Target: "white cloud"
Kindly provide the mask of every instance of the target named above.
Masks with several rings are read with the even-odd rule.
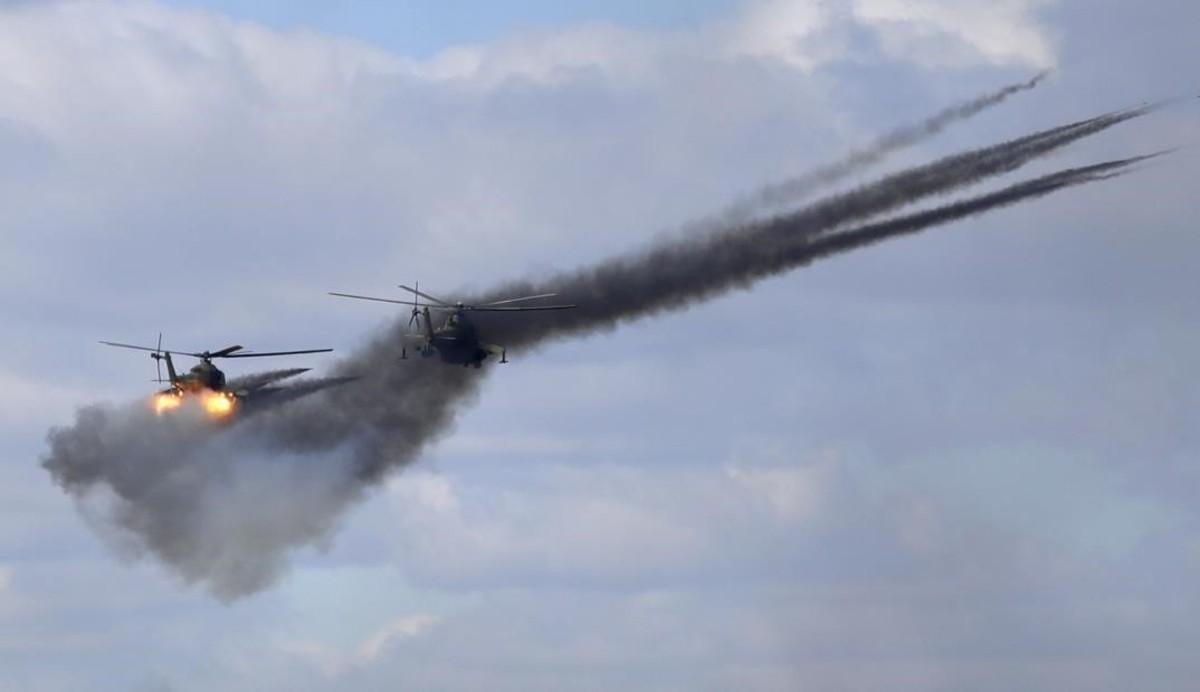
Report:
[[[409,639],[419,636],[437,623],[439,618],[426,614],[416,614],[401,617],[393,620],[362,642],[355,653],[356,659],[361,662],[370,662],[378,658],[385,648],[397,640]]]
[[[816,2],[797,2],[793,0],[762,0],[748,4],[744,15],[730,22],[726,28],[727,34],[724,38],[727,52],[735,56],[748,56],[776,60],[800,69],[811,70],[825,60],[841,57],[840,52],[825,52],[821,31],[829,27],[832,11],[829,4]]]
[[[210,127],[213,108],[232,109],[240,116],[253,118],[256,108],[304,109],[307,114],[344,111],[346,99],[329,97],[344,91],[360,76],[400,71],[401,60],[356,42],[304,32],[282,33],[200,12],[181,11],[145,1],[115,4],[87,1],[18,7],[5,11],[5,21],[0,26],[0,78],[10,85],[0,96],[0,109],[6,116],[36,127],[58,144],[85,145],[99,134],[127,125],[158,143]]]
[[[11,611],[17,607],[17,599],[13,587],[13,567],[4,564],[0,564],[0,616],[8,616]]]
[[[364,673],[370,674],[371,669],[379,664],[381,659],[401,654],[395,649],[405,641],[421,637],[441,621],[440,617],[424,613],[415,613],[394,618],[367,635],[357,645],[347,648],[320,641],[297,638],[293,635],[283,636],[273,647],[287,659],[299,662],[302,667],[315,670],[330,682],[343,681]]]
[[[1051,67],[1056,61],[1053,45],[1037,15],[1041,10],[1056,3],[1056,0],[851,0],[850,4],[855,17],[878,33],[889,56],[932,66],[956,66],[980,61],[1000,65]]]
[[[461,504],[449,479],[444,476],[420,470],[414,470],[389,483],[389,491],[394,494],[398,503],[405,508],[417,508],[439,514],[453,514],[460,509]]]
[[[449,80],[465,86],[494,88],[513,78],[546,85],[564,84],[589,71],[627,85],[645,82],[667,59],[684,57],[707,60],[753,58],[808,71],[845,60],[872,58],[849,44],[844,36],[848,22],[878,35],[888,58],[937,67],[984,64],[1050,67],[1055,62],[1053,46],[1036,14],[1057,0],[840,0],[829,2],[786,0],[756,0],[746,3],[739,13],[689,32],[643,32],[602,24],[508,37],[492,43],[448,48],[427,61],[408,61],[405,68],[412,74],[430,80]]]
[[[453,82],[457,85],[488,88],[502,86],[507,80],[514,79],[550,86],[567,83],[589,72],[625,82],[638,81],[645,71],[654,68],[654,61],[670,44],[657,37],[611,25],[598,24],[549,32],[528,34],[503,39],[494,43],[450,47],[426,61],[410,61],[407,66],[411,73],[424,79]]]
[[[647,82],[667,59],[685,57],[707,60],[754,58],[809,72],[840,61],[874,58],[849,44],[844,31],[853,24],[877,35],[888,58],[935,67],[986,64],[1048,67],[1055,63],[1054,48],[1036,14],[1057,0],[946,1],[940,0],[839,0],[835,2],[799,2],[795,0],[758,0],[747,3],[739,14],[689,32],[651,33],[602,24],[510,37],[492,43],[448,48],[427,61],[407,61],[406,71],[427,80],[450,80],[464,86],[494,88],[513,78],[545,85],[561,85],[590,72],[626,85]]]
[[[235,108],[231,115],[255,119],[280,108],[305,117],[343,117],[355,104],[355,87],[382,76],[399,76],[478,87],[498,87],[514,78],[550,86],[561,85],[590,70],[622,84],[638,83],[673,56],[711,61],[722,56],[753,56],[808,70],[849,57],[844,49],[828,48],[833,17],[848,17],[881,34],[893,59],[929,61],[931,52],[920,50],[920,40],[940,36],[956,40],[982,63],[1052,65],[1053,49],[1036,19],[1037,11],[1054,0],[1006,0],[1002,2],[950,2],[939,0],[847,0],[847,5],[766,0],[749,4],[741,15],[688,33],[641,32],[602,24],[517,36],[485,44],[451,47],[425,62],[394,55],[359,42],[303,30],[279,32],[205,12],[173,9],[152,2],[105,3],[88,1],[8,8],[0,32],[0,77],[9,87],[0,92],[0,113],[36,127],[60,142],[69,137],[77,145],[122,122],[160,136],[211,126],[211,108]]]
[[[495,487],[465,478],[412,469],[389,483],[395,537],[404,568],[424,583],[454,588],[503,583],[517,585],[551,575],[556,579],[594,583],[653,583],[666,577],[689,582],[729,571],[731,562],[756,563],[765,553],[788,552],[779,542],[794,546],[806,536],[819,536],[819,526],[846,490],[840,482],[842,470],[836,455],[825,454],[814,464],[758,466],[740,461],[736,466],[683,470],[641,469],[609,465],[585,468],[562,466],[540,467],[539,478],[530,487]]]
[[[835,471],[826,465],[802,468],[748,468],[732,467],[727,471],[732,479],[744,485],[752,492],[761,495],[771,507],[779,519],[790,522],[800,523],[819,517],[830,489],[831,476]]]

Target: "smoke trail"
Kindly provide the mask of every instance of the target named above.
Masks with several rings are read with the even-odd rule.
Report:
[[[718,215],[727,225],[746,220],[761,210],[775,208],[800,201],[818,188],[834,184],[867,167],[881,161],[892,153],[938,134],[952,124],[970,118],[987,109],[1000,104],[1015,94],[1033,89],[1049,75],[1049,71],[1045,71],[1024,82],[1015,83],[969,101],[952,106],[918,123],[892,131],[865,148],[854,151],[837,161],[820,166],[795,178],[766,186],[746,199],[736,202]]]
[[[888,220],[867,224],[807,242],[802,239],[791,243],[792,247],[777,247],[770,257],[763,257],[754,278],[762,278],[804,266],[816,260],[854,250],[904,235],[915,233],[997,209],[1041,197],[1062,189],[1121,176],[1133,165],[1166,154],[1161,152],[1059,171],[1036,179],[1023,181],[993,192]],[[786,219],[781,219],[774,231],[784,234],[789,230]]]
[[[98,530],[159,558],[187,581],[202,583],[221,599],[235,598],[268,586],[284,565],[288,551],[329,538],[343,513],[391,470],[413,461],[426,444],[451,430],[455,416],[478,393],[482,372],[430,363],[399,360],[405,322],[400,320],[341,364],[337,375],[362,377],[353,385],[326,390],[216,431],[187,416],[155,418],[142,407],[91,406],[80,411],[73,426],[51,430],[43,463],[57,482],[75,498]],[[521,281],[489,293],[484,299],[515,291],[555,291],[581,308],[557,313],[529,313],[519,319],[500,321],[480,315],[481,326],[490,339],[511,346],[530,347],[557,338],[616,326],[620,321],[691,304],[815,260],[1115,175],[1141,159],[1128,159],[1062,171],[1011,185],[994,192],[881,221],[872,221],[915,202],[1007,173],[1070,143],[1149,112],[1145,107],[1098,116],[913,168],[790,213],[698,236],[683,236],[640,252],[539,282]]]
[[[942,195],[1016,169],[1067,144],[1150,112],[1154,106],[1112,113],[1050,129],[1004,143],[951,156],[886,177],[850,192],[829,197],[794,213],[778,216],[771,220],[746,223],[718,232],[658,245],[642,255],[613,258],[580,272],[555,276],[536,284],[526,281],[510,283],[468,302],[488,302],[505,296],[557,291],[561,299],[581,306],[546,320],[479,318],[498,343],[521,345],[554,334],[604,327],[666,309],[677,309],[748,283],[763,259],[790,248],[793,243],[835,232],[848,223],[872,218],[934,195]]]

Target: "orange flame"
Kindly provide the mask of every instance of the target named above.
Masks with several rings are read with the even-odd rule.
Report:
[[[204,408],[209,415],[215,417],[223,417],[229,415],[235,407],[236,399],[233,394],[226,392],[205,391],[202,395],[202,403]]]
[[[160,393],[154,396],[153,405],[155,411],[157,415],[162,415],[165,411],[172,410],[179,407],[182,403],[182,397],[172,393]]]

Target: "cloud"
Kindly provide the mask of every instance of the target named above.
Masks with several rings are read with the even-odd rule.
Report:
[[[423,79],[473,88],[499,88],[511,80],[544,86],[559,86],[592,75],[627,83],[638,80],[645,72],[656,68],[655,63],[665,50],[663,42],[652,35],[607,24],[594,25],[521,35],[486,44],[450,47],[425,61],[407,62],[408,73]]]
[[[418,613],[394,618],[372,632],[351,649],[347,650],[325,643],[289,638],[277,643],[275,648],[286,659],[297,659],[304,667],[316,669],[329,682],[344,681],[371,669],[377,665],[381,657],[396,653],[392,649],[402,645],[404,641],[420,637],[440,622],[441,618],[430,614]]]
[[[731,535],[762,530],[761,519],[779,517],[781,530],[803,529],[800,519],[818,510],[813,505],[825,500],[820,484],[807,483],[804,470],[755,469],[661,472],[609,466],[585,471],[559,466],[542,469],[542,478],[529,488],[507,488],[498,493],[490,487],[417,470],[399,476],[389,484],[397,549],[410,575],[422,583],[448,588],[473,588],[549,580],[586,584],[658,583],[665,579],[705,579],[714,562],[737,562],[746,556],[727,542]],[[782,487],[762,482],[770,478],[786,480]]]
[[[732,467],[727,471],[731,479],[746,486],[750,491],[759,495],[766,501],[779,520],[802,525],[805,521],[818,518],[821,514],[828,496],[828,486],[837,470],[835,462],[826,462],[812,467],[794,468],[785,466],[760,468],[746,468]]]
[[[974,589],[978,582],[1014,578],[1042,583],[1054,549],[1081,558],[1125,559],[1140,542],[1175,523],[1139,500],[1124,498],[1104,471],[1044,454],[1021,463],[1066,477],[1085,497],[1070,503],[1045,496],[1040,486],[1009,488],[995,498],[996,484],[968,461],[952,458],[911,459],[887,471],[863,471],[841,451],[818,450],[781,460],[775,452],[736,455],[737,462],[721,464],[700,458],[678,468],[590,465],[584,468],[540,463],[516,484],[412,469],[389,482],[387,496],[396,557],[413,581],[427,588],[455,590],[534,588],[539,584],[608,589],[713,589],[751,578],[764,585],[813,584],[846,578],[850,583],[877,578],[938,582],[942,588]],[[1019,460],[1016,450],[995,453],[1011,466]],[[771,447],[795,449],[794,441],[781,440]],[[989,572],[980,574],[974,560],[987,563]]]
[[[420,635],[438,622],[438,618],[427,614],[415,614],[401,617],[393,620],[362,642],[355,653],[356,659],[361,662],[369,662],[377,659],[387,646],[391,645],[393,641],[412,638]]]
[[[1057,4],[1056,0],[850,0],[853,16],[878,34],[885,53],[894,58],[914,61],[928,66],[953,67],[979,62],[1001,65],[1022,65],[1047,68],[1055,65],[1055,49],[1039,17],[1042,11]]]
[[[19,607],[19,602],[14,591],[13,582],[13,568],[5,564],[0,564],[0,614],[8,615]]]
[[[736,56],[748,56],[775,60],[800,69],[811,70],[826,60],[839,58],[841,54],[821,52],[821,32],[829,27],[831,22],[831,6],[820,3],[789,2],[785,0],[767,0],[748,4],[744,15],[728,23],[725,41],[727,51]]]
[[[950,2],[935,0],[902,3],[895,0],[841,0],[821,3],[786,0],[752,0],[738,13],[690,31],[654,32],[633,30],[605,23],[511,36],[491,43],[448,48],[428,60],[406,62],[406,71],[421,78],[477,88],[497,88],[512,80],[559,86],[592,74],[626,85],[648,82],[671,61],[685,59],[708,61],[754,59],[808,72],[836,63],[884,57],[936,67],[984,65],[1053,66],[1054,50],[1036,14],[1055,0],[1022,0]],[[877,36],[885,55],[873,56],[870,49],[850,42],[846,32],[859,29]]]

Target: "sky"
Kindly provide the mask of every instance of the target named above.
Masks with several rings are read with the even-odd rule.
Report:
[[[6,335],[0,377],[0,690],[415,689],[847,690],[1191,689],[1200,634],[1200,372],[1200,309],[1196,297],[1198,136],[1196,4],[1182,0],[903,0],[454,3],[24,2],[0,3],[0,307]],[[896,156],[864,177],[1152,99],[1189,97],[1164,110],[1079,143],[1034,168],[1043,171],[1174,147],[1180,150],[1129,175],[832,259],[689,309],[508,356],[442,437],[347,512],[317,543],[292,552],[278,581],[230,603],[178,575],[70,500],[40,465],[48,433],[90,402],[132,402],[152,390],[150,360],[95,341],[163,342],[178,349],[356,347],[398,317],[384,305],[340,303],[325,291],[385,294],[412,280],[448,296],[573,268],[643,246],[767,185],[835,159],[885,132],[1048,68],[1044,84]],[[262,487],[262,508],[302,501]],[[319,355],[296,364],[327,370],[336,360]]]

